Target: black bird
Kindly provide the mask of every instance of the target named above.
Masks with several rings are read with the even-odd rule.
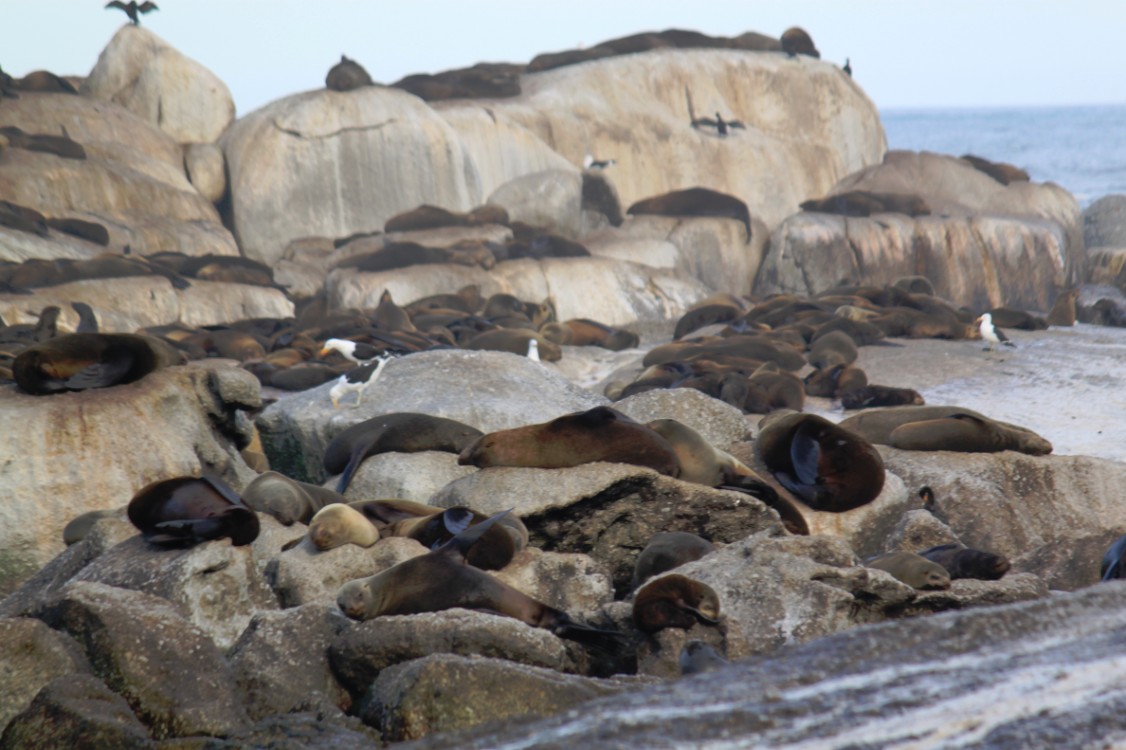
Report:
[[[716,128],[717,134],[722,137],[728,135],[730,129],[745,129],[745,125],[740,120],[725,120],[718,111],[714,120],[711,118],[698,118],[692,120],[692,126],[698,129],[705,127],[712,127]]]
[[[148,13],[159,8],[154,2],[148,1],[138,4],[135,0],[125,3],[118,0],[113,0],[107,4],[104,8],[118,8],[125,12],[133,25],[139,26],[140,22],[139,15]]]
[[[850,63],[850,59],[846,57],[846,61],[843,67],[843,71],[850,77],[852,77],[852,69]]]

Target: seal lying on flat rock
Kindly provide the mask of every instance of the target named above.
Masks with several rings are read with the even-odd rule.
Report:
[[[720,612],[720,605],[717,593],[706,584],[679,574],[672,573],[653,580],[643,586],[635,595],[631,617],[638,629],[646,633],[654,633],[667,628],[689,629],[698,622],[708,625],[717,625]]]
[[[409,453],[427,451],[462,452],[472,441],[485,434],[475,428],[453,420],[426,414],[404,412],[377,416],[345,429],[328,444],[323,461],[325,470],[330,474],[340,474],[336,491],[342,493],[346,491],[355,472],[367,457],[385,452]]]
[[[924,405],[925,401],[922,395],[912,389],[869,384],[843,394],[841,398],[842,407],[847,410],[862,409],[873,407],[898,406],[903,405]]]
[[[974,445],[976,451],[1014,450],[1031,455],[1044,455],[1052,452],[1051,443],[1028,429],[989,418],[973,410],[956,406],[902,406],[865,411],[843,420],[839,426],[863,437],[871,443],[892,445],[892,435],[901,427],[909,424],[958,417],[953,421],[931,426],[933,438],[928,438],[925,431],[914,429],[899,433],[900,446],[920,446],[907,449],[924,450],[963,450],[956,441],[964,438],[971,441],[965,445]]]
[[[350,581],[339,590],[336,603],[346,615],[359,621],[387,615],[405,615],[459,608],[482,610],[517,619],[529,625],[546,629],[560,637],[589,642],[608,638],[618,641],[620,634],[593,628],[577,622],[564,612],[538,601],[465,562],[467,552],[499,518],[499,514],[486,521],[470,527],[428,554],[410,559],[368,578]]]
[[[139,529],[147,542],[160,546],[175,547],[188,547],[205,541],[230,537],[235,547],[249,544],[257,538],[259,531],[259,521],[255,512],[246,506],[232,489],[220,480],[210,477],[179,477],[150,483],[137,492],[128,504],[127,512],[129,520]]]
[[[675,450],[666,439],[650,428],[609,407],[600,406],[589,410],[565,415],[549,422],[489,433],[479,438],[460,453],[458,463],[462,465],[473,465],[483,468],[497,466],[518,466],[544,468],[565,468],[598,461],[633,464],[654,469],[660,473],[675,477],[681,472]]]
[[[869,503],[878,496],[884,485],[885,473],[883,462],[878,452],[863,438],[817,415],[797,413],[765,417],[761,424],[762,428],[755,441],[756,453],[784,487],[816,511],[843,512]]]
[[[908,552],[890,552],[872,558],[864,562],[865,567],[875,568],[887,572],[900,581],[920,590],[947,590],[950,586],[951,576],[943,566],[917,554]]]
[[[18,355],[13,364],[13,375],[20,388],[28,393],[39,395],[106,387],[134,382],[154,371],[184,361],[181,353],[162,340],[150,336],[131,334],[76,333],[56,337],[29,347]]]
[[[689,216],[731,218],[743,222],[745,229],[745,242],[750,242],[752,230],[750,213],[745,202],[733,196],[703,187],[696,187],[683,190],[674,191],[639,201],[630,206],[626,213],[635,215]]]
[[[332,503],[320,509],[312,518],[309,524],[308,537],[316,548],[321,551],[327,551],[349,543],[362,547],[370,547],[382,538],[379,529],[361,512],[348,504],[340,503]]]

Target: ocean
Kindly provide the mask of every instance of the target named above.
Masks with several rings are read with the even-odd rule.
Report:
[[[912,109],[884,110],[880,112],[890,149],[923,150],[958,156],[972,154],[996,161],[1007,162],[1027,170],[1034,181],[1052,181],[1070,191],[1084,208],[1106,194],[1126,194],[1126,105],[1098,105],[1093,106],[995,108]]]

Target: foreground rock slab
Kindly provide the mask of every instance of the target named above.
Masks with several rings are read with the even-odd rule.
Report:
[[[1126,741],[1126,658],[1119,647],[1126,630],[1126,584],[1116,582],[1046,600],[858,628],[765,658],[742,661],[711,673],[584,705],[583,710],[539,722],[428,739],[403,748],[556,748],[592,746],[603,748],[663,748],[756,746],[777,748],[926,746],[996,748],[1031,747],[1112,747]]]

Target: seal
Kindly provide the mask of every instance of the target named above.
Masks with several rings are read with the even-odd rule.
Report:
[[[1000,162],[994,162],[987,159],[969,154],[959,157],[964,161],[968,162],[971,166],[987,175],[1003,185],[1008,185],[1014,182],[1027,182],[1031,180],[1028,172],[1011,164]]]
[[[716,670],[730,663],[710,645],[698,639],[687,641],[681,651],[678,660],[682,676],[688,676]]]
[[[266,471],[252,481],[242,493],[243,502],[253,510],[271,515],[285,526],[290,526],[297,522],[308,524],[317,512],[329,504],[346,502],[342,496],[332,490],[313,484],[297,481],[275,471]]]
[[[515,466],[546,468],[565,468],[598,461],[632,464],[650,468],[669,476],[678,477],[680,472],[679,462],[672,446],[665,438],[650,428],[609,407],[599,406],[584,412],[571,413],[547,422],[494,432],[482,436],[465,448],[458,457],[458,464],[482,467]]]
[[[1049,326],[1060,326],[1067,327],[1074,326],[1076,322],[1076,304],[1079,294],[1079,288],[1074,288],[1066,291],[1058,296],[1046,319]]]
[[[464,348],[470,350],[501,351],[526,356],[532,340],[536,341],[540,356],[543,361],[554,362],[562,359],[562,350],[559,345],[540,335],[536,330],[528,328],[501,328],[480,333],[465,343]]]
[[[456,507],[445,509],[420,506],[413,509],[418,515],[404,518],[389,525],[380,532],[384,536],[400,536],[413,539],[433,550],[449,541],[457,534],[469,527],[487,521],[487,517],[466,507]],[[466,552],[466,560],[468,564],[483,570],[499,570],[504,568],[516,554],[527,546],[529,532],[521,520],[509,514],[502,517],[485,532]],[[365,515],[369,514],[370,503],[363,503]],[[396,508],[401,512],[405,512],[404,500]]]
[[[927,215],[931,213],[929,206],[923,198],[916,194],[882,193],[860,190],[853,190],[828,196],[821,199],[813,199],[802,202],[799,206],[803,211],[862,218],[881,213],[899,213],[914,217]]]
[[[1029,453],[1029,448],[1037,448],[1026,432],[1009,429],[1003,425],[988,418],[968,413],[955,413],[927,420],[908,422],[891,431],[886,444],[904,450],[927,451],[942,450],[973,453],[1012,450]],[[1031,455],[1043,455],[1034,451]]]
[[[385,452],[411,453],[425,451],[439,451],[459,453],[484,433],[459,421],[413,412],[398,412],[374,417],[347,428],[332,439],[326,449],[323,462],[326,473],[340,475],[336,492],[345,492],[355,472],[367,457]]]
[[[815,370],[805,377],[803,381],[806,394],[812,396],[835,398],[841,398],[857,390],[867,386],[867,375],[863,370],[850,364],[837,364],[831,367]]]
[[[709,325],[727,323],[731,323],[744,315],[746,311],[735,305],[722,302],[717,302],[692,307],[678,320],[674,332],[673,339],[680,339],[692,332]]]
[[[73,333],[55,337],[29,347],[18,355],[13,364],[13,374],[18,386],[27,393],[40,395],[107,387],[134,382],[163,367],[179,364],[183,361],[181,353],[159,338],[136,334]]]
[[[235,491],[217,478],[184,476],[150,483],[136,493],[127,506],[128,519],[141,531],[145,541],[158,546],[173,547],[189,547],[205,541],[230,537],[234,546],[248,545],[257,538],[260,529],[257,514],[243,503]]]
[[[368,578],[349,581],[337,593],[337,606],[350,618],[362,621],[382,616],[435,612],[458,607],[485,611],[517,619],[531,626],[546,629],[560,637],[589,642],[610,641],[621,644],[621,634],[592,628],[574,620],[564,612],[536,600],[465,562],[467,552],[499,518],[498,514],[457,534],[447,543],[427,554],[407,560]]]
[[[325,87],[331,90],[341,92],[348,92],[363,87],[373,85],[373,81],[367,71],[357,62],[342,54],[340,61],[331,67],[326,76]]]
[[[687,532],[661,532],[653,535],[637,559],[630,588],[635,589],[650,578],[690,562],[697,560],[715,550],[714,544],[695,534]]]
[[[991,419],[973,410],[964,407],[944,406],[899,406],[865,411],[842,420],[840,427],[861,436],[871,443],[891,445],[891,435],[900,427],[911,423],[942,419],[959,415],[989,422],[992,426],[991,430],[972,427],[968,420],[961,426],[956,425],[950,428],[950,434],[978,432],[980,436],[991,433],[1004,436],[1003,444],[1007,446],[996,450],[1014,450],[1031,455],[1044,455],[1052,452],[1052,444],[1032,431],[1016,425]],[[916,432],[911,441],[921,444],[925,437]],[[976,442],[985,442],[988,438],[978,437]],[[908,432],[900,436],[906,441]],[[947,448],[931,448],[938,451]]]
[[[1011,563],[1005,556],[981,550],[972,549],[956,543],[935,546],[921,551],[919,555],[942,566],[949,574],[951,580],[964,579],[997,580],[1003,577],[1011,568]]]
[[[799,27],[790,27],[781,35],[780,40],[782,49],[790,58],[800,54],[820,59],[820,55],[810,35],[803,29]]]
[[[371,547],[381,538],[380,532],[365,514],[345,503],[330,503],[317,511],[310,521],[307,536],[316,548],[321,551],[327,551],[349,543],[362,547]]]
[[[1043,330],[1047,329],[1049,324],[1045,318],[1020,310],[1004,307],[997,307],[989,311],[994,327],[1032,331]]]
[[[943,566],[917,554],[908,552],[889,552],[866,560],[864,564],[867,567],[883,570],[902,582],[919,590],[945,590],[950,588],[951,576]]]
[[[845,410],[863,409],[871,407],[898,406],[903,405],[924,405],[925,401],[922,395],[913,389],[869,384],[843,394],[840,398],[842,406]]]
[[[805,390],[803,381],[791,372],[776,372],[760,368],[747,379],[748,391],[741,408],[744,412],[766,414],[782,409],[791,409],[799,412],[803,407],[805,400]]]
[[[750,212],[745,202],[736,197],[700,186],[671,192],[641,200],[630,206],[626,213],[630,215],[650,215],[730,218],[741,222],[745,229],[745,244],[750,242],[752,233]]]
[[[755,441],[755,452],[784,488],[815,510],[830,512],[842,512],[862,506],[874,500],[883,488],[885,477],[884,465],[879,453],[862,437],[816,415],[799,413],[769,415],[760,424],[762,428]]]
[[[1101,581],[1115,580],[1126,577],[1126,565],[1123,564],[1123,560],[1126,556],[1126,535],[1118,538],[1106,551],[1101,563],[1100,572]]]
[[[640,588],[635,595],[632,610],[632,619],[636,627],[643,632],[651,634],[667,628],[689,629],[699,622],[708,625],[717,625],[720,612],[719,597],[712,588],[703,583],[679,574],[671,573],[652,580]]]
[[[120,516],[121,508],[110,509],[94,510],[81,514],[70,521],[63,529],[63,542],[68,546],[84,540],[94,525],[103,518]]]
[[[570,332],[570,339],[567,343],[577,346],[596,346],[613,351],[621,351],[625,349],[638,347],[640,339],[637,333],[623,329],[614,327],[592,320],[584,319],[570,319],[562,323]]]

